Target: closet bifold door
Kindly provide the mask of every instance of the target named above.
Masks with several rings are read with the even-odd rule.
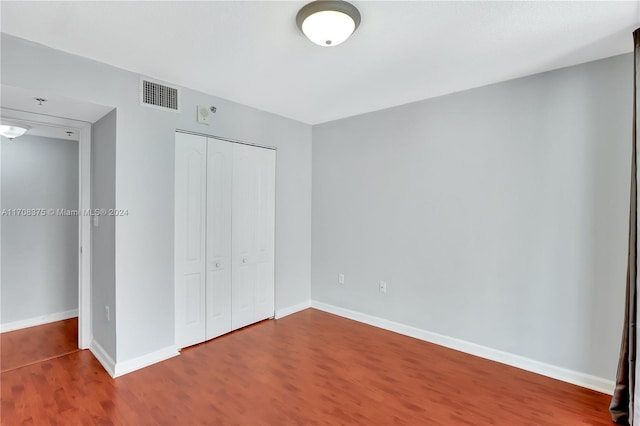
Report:
[[[274,260],[275,204],[275,151],[246,145],[234,144],[233,149],[232,202],[232,326],[234,330],[274,316],[274,282],[275,264]]]
[[[175,335],[176,345],[181,348],[204,341],[206,328],[205,317],[205,256],[206,210],[207,138],[198,136],[176,133],[175,156],[175,227],[174,231],[175,257],[175,327]]]
[[[274,316],[275,170],[276,154],[273,150],[219,140],[191,134],[176,133],[175,164],[175,339],[178,348],[190,346]]]
[[[206,221],[206,257],[207,261],[206,280],[206,340],[217,337],[232,330],[231,315],[231,225],[231,201],[233,144],[231,143],[209,138],[207,142],[207,198]]]

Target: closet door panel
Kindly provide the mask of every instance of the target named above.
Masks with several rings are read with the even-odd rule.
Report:
[[[237,144],[234,148],[233,200],[232,261],[234,266],[232,307],[233,329],[239,328],[272,317],[274,312],[274,237],[275,175],[275,152],[271,150]]]
[[[233,147],[232,210],[232,262],[233,268],[232,277],[232,326],[234,330],[254,323],[254,293],[256,272],[255,264],[252,259],[255,236],[255,198],[256,198],[254,157],[250,147],[236,144]]]
[[[256,281],[254,291],[254,308],[255,322],[274,316],[274,289],[275,269],[274,254],[275,232],[275,151],[264,149],[256,149],[255,155],[256,187],[257,191],[255,211],[256,216],[255,221],[256,227],[255,252],[254,259],[256,266]]]
[[[208,340],[231,331],[231,195],[233,150],[231,144],[209,138],[207,144],[207,174],[206,251],[207,261],[206,284],[206,339]]]
[[[206,138],[192,135],[176,133],[175,162],[175,250],[176,345],[181,348],[205,341],[205,219],[206,203]]]

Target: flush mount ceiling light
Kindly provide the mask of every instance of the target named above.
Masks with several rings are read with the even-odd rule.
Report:
[[[27,131],[29,127],[27,126],[0,125],[0,135],[10,140],[12,140],[17,137],[21,136]]]
[[[361,16],[357,8],[351,4],[345,1],[319,0],[308,4],[299,11],[296,18],[296,22],[298,27],[312,42],[321,46],[328,47],[337,46],[346,40],[358,27],[361,20]]]

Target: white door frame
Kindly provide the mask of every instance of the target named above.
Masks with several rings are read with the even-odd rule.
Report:
[[[5,108],[0,108],[0,116],[12,122],[36,125],[38,124],[78,131],[79,139],[79,225],[78,275],[79,279],[78,328],[78,348],[83,349],[88,349],[92,339],[91,312],[91,217],[82,213],[91,210],[91,123],[71,119],[52,116]]]

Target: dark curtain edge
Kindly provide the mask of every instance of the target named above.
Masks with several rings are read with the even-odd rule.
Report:
[[[616,378],[616,384],[609,409],[614,423],[633,425],[633,411],[635,399],[635,382],[636,368],[635,364],[636,352],[637,288],[637,162],[636,157],[637,153],[638,101],[639,70],[638,63],[640,59],[640,27],[633,32],[634,48],[633,104],[631,180],[628,252],[628,261],[626,283],[625,314],[618,367]]]

